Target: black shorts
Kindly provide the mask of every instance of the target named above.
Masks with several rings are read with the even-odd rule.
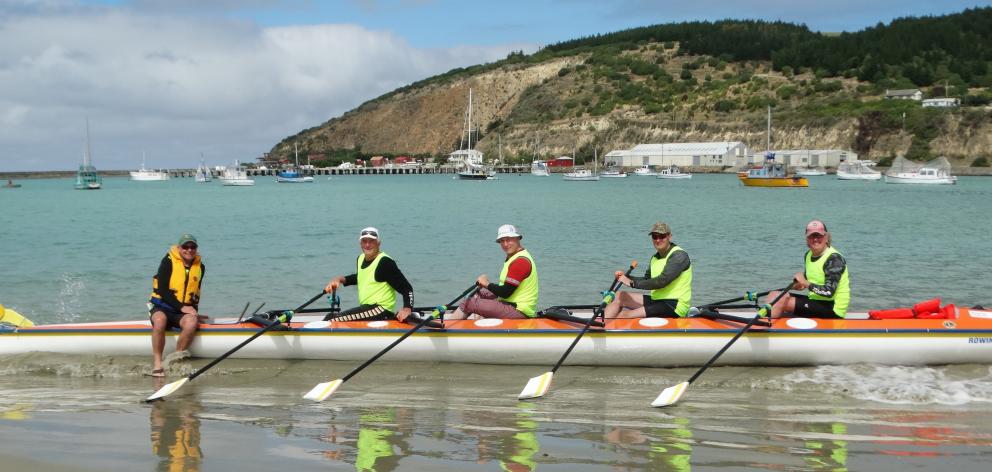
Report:
[[[795,299],[795,307],[792,315],[796,317],[819,318],[840,318],[833,310],[834,306],[834,302],[825,300],[813,300],[804,295],[792,295]]]
[[[649,294],[645,294],[643,300],[645,312],[645,317],[674,318],[679,318],[675,310],[678,303],[678,299],[668,299],[652,300]]]
[[[149,317],[156,312],[162,312],[166,318],[166,330],[175,329],[180,330],[180,320],[187,314],[162,307],[153,303],[152,307],[149,311]]]
[[[395,319],[395,314],[379,305],[366,304],[343,311],[339,313],[330,313],[325,316],[324,320],[345,321],[361,321],[384,320]]]

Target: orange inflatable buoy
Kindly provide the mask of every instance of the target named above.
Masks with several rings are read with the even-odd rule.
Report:
[[[869,311],[868,314],[871,319],[908,319],[914,317],[914,311],[910,308],[895,308],[893,309],[879,310]]]
[[[913,307],[913,312],[917,315],[928,313],[935,313],[940,311],[940,305],[941,299],[939,297],[917,303]]]

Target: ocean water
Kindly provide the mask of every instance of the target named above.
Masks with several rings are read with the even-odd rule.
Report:
[[[849,263],[856,310],[905,306],[936,296],[959,305],[991,304],[984,249],[991,226],[992,178],[963,177],[956,186],[916,187],[812,177],[808,190],[742,188],[733,175],[702,175],[680,182],[638,177],[584,183],[509,174],[489,182],[460,182],[448,175],[319,177],[315,184],[290,185],[259,177],[254,188],[236,188],[177,179],[157,184],[106,178],[103,191],[75,191],[66,179],[22,181],[22,189],[0,189],[0,302],[39,323],[143,318],[151,278],[167,248],[184,232],[196,233],[207,268],[201,311],[215,316],[238,314],[247,303],[274,308],[295,307],[320,290],[331,276],[352,272],[362,226],[379,227],[385,251],[394,257],[415,288],[418,306],[446,303],[482,273],[496,277],[504,257],[494,239],[499,224],[516,223],[540,268],[541,306],[595,302],[617,271],[636,259],[646,265],[653,250],[647,232],[654,220],[666,221],[694,264],[694,299],[700,304],[782,286],[802,267],[804,225],[810,218],[823,218]],[[13,470],[329,470],[745,470],[901,470],[907,468],[985,470],[992,455],[992,374],[988,365],[914,367],[865,365],[792,368],[717,367],[705,372],[675,407],[654,410],[647,405],[662,389],[687,379],[696,369],[563,367],[545,399],[519,403],[515,397],[527,380],[545,367],[376,362],[323,404],[304,402],[300,396],[316,383],[339,377],[355,366],[343,362],[227,360],[161,403],[140,403],[161,384],[143,375],[149,359],[69,356],[29,353],[0,360],[0,460]],[[170,382],[210,361],[199,359],[170,373]],[[354,290],[343,290],[343,306],[355,303]]]

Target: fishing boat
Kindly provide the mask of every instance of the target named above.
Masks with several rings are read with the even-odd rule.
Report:
[[[567,181],[599,181],[600,176],[589,170],[584,168],[578,168],[571,171],[572,172],[562,173],[562,180]]]
[[[91,161],[90,135],[89,131],[88,118],[86,121],[86,144],[83,153],[83,160],[77,171],[74,188],[80,190],[93,190],[102,188],[102,179],[97,172]]]
[[[756,324],[716,362],[722,365],[807,365],[867,363],[905,365],[992,363],[992,310],[946,307],[941,310],[949,319],[870,319],[869,313],[849,313],[847,319],[780,318],[767,325]],[[577,322],[544,318],[517,320],[492,319],[443,321],[443,329],[420,329],[384,357],[393,361],[528,365],[550,365],[567,349],[583,327],[580,317],[590,315],[576,310]],[[576,365],[670,367],[703,365],[742,328],[754,313],[727,314],[722,318],[694,317],[678,319],[654,318],[608,320],[603,328],[593,328],[582,337],[565,363]],[[411,329],[411,325],[394,321],[323,321],[323,315],[299,314],[292,319],[287,330],[270,330],[231,356],[239,358],[311,359],[364,361]],[[151,328],[148,319],[139,320],[21,326],[0,323],[0,355],[15,355],[38,351],[75,355],[148,356]],[[259,324],[221,317],[202,325],[190,348],[194,357],[209,358],[219,357],[261,329]],[[178,333],[168,332],[167,351],[173,350]]]
[[[857,180],[876,181],[882,179],[882,174],[872,167],[873,161],[853,160],[841,163],[838,167],[836,176],[840,180]]]
[[[195,175],[195,182],[202,183],[208,183],[212,181],[212,175],[210,171],[206,166],[202,158]]]
[[[145,164],[145,155],[143,151],[142,156],[141,167],[136,171],[130,171],[129,173],[131,181],[166,181],[170,179],[169,172],[162,170],[158,170],[146,169]]]
[[[770,187],[797,188],[808,187],[808,180],[804,177],[787,174],[785,165],[775,161],[775,155],[771,152],[767,152],[765,156],[765,160],[763,165],[759,167],[754,167],[742,172],[738,172],[738,177],[743,185],[751,187]]]
[[[236,186],[240,187],[245,186],[254,186],[255,180],[249,177],[246,170],[242,167],[238,161],[235,161],[235,164],[233,168],[226,168],[221,174],[220,179],[223,186]]]
[[[804,177],[817,176],[822,176],[827,174],[826,170],[822,168],[818,167],[800,167],[795,169],[795,175]]]
[[[285,170],[278,172],[275,179],[280,183],[314,183],[314,177],[305,175],[300,171],[298,155],[298,148],[295,142],[294,144],[295,166],[291,169]]]
[[[531,175],[536,176],[541,176],[543,177],[550,176],[550,172],[548,167],[545,161],[541,160],[533,160],[531,166]]]
[[[679,167],[674,164],[670,166],[661,170],[657,173],[656,178],[661,179],[691,179],[693,174],[689,173],[685,173],[680,170]]]
[[[886,183],[899,184],[956,184],[958,178],[950,174],[951,165],[946,158],[940,157],[924,164],[914,163],[899,155],[895,160],[890,168],[885,172],[884,177]]]
[[[645,164],[640,167],[632,173],[636,176],[656,176],[657,172],[649,165]]]
[[[496,180],[495,170],[484,164],[483,153],[473,148],[473,136],[474,132],[472,120],[473,98],[472,89],[469,89],[467,110],[465,116],[464,129],[461,135],[459,149],[449,154],[448,161],[456,165],[459,169],[456,176],[458,180]]]
[[[605,178],[627,178],[628,174],[616,168],[609,168],[600,173],[600,177]]]

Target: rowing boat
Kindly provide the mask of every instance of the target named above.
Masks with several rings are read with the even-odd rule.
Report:
[[[992,311],[958,308],[950,319],[869,319],[866,313],[852,313],[842,320],[795,318],[778,319],[768,326],[754,326],[718,360],[721,365],[807,365],[865,363],[910,365],[976,363],[992,363]],[[580,323],[539,318],[524,320],[495,319],[444,321],[444,329],[420,330],[386,356],[386,360],[507,364],[545,365],[562,354],[583,327]],[[591,329],[576,347],[566,364],[580,365],[668,367],[702,365],[744,325],[740,322],[695,317],[680,319],[651,318],[607,321],[604,327]],[[285,331],[271,330],[231,357],[363,361],[409,330],[411,325],[393,321],[342,322],[322,320],[322,315],[297,315]],[[0,355],[42,351],[68,354],[149,355],[151,326],[147,320],[38,325],[29,327],[0,326]],[[262,328],[258,325],[227,317],[202,324],[191,348],[193,356],[207,358],[219,356]],[[178,332],[167,334],[167,350],[173,349]],[[737,313],[746,321],[752,313]]]

